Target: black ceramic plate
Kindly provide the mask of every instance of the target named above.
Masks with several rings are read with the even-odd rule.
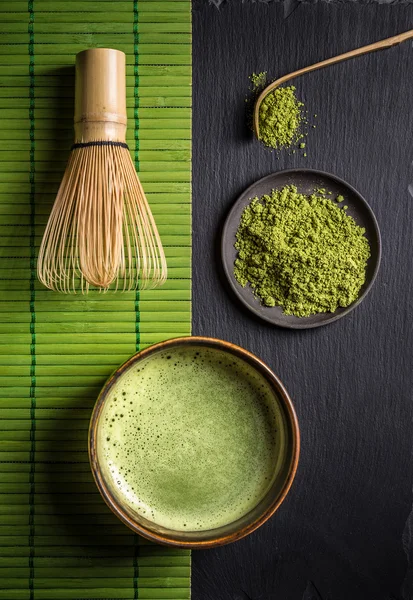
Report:
[[[351,186],[334,175],[314,170],[300,169],[294,169],[271,174],[256,182],[243,192],[232,208],[228,216],[223,229],[221,248],[224,272],[232,289],[240,301],[257,316],[271,323],[282,327],[298,329],[313,328],[333,322],[347,314],[357,306],[367,295],[377,275],[381,256],[381,242],[379,229],[375,216],[364,198]],[[250,202],[253,197],[270,193],[272,189],[280,188],[291,184],[295,185],[301,193],[310,194],[316,189],[325,189],[332,192],[332,199],[339,195],[343,195],[345,200],[341,205],[348,205],[347,214],[351,215],[357,224],[365,228],[366,236],[370,243],[371,255],[368,261],[366,275],[366,280],[360,291],[358,299],[348,307],[338,309],[333,313],[320,313],[306,317],[297,317],[289,315],[285,315],[280,307],[263,307],[260,302],[253,294],[249,286],[242,288],[235,279],[233,272],[233,267],[237,254],[234,244],[236,240],[235,236],[243,210]]]

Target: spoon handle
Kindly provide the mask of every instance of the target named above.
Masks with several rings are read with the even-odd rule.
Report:
[[[335,64],[342,61],[378,50],[387,49],[395,45],[397,45],[413,37],[413,30],[408,31],[394,36],[359,48],[336,56],[298,70],[287,75],[277,80],[277,86],[281,84],[285,81],[297,76],[328,66]],[[269,92],[270,85],[267,89]]]
[[[399,44],[409,39],[413,38],[413,29],[397,35],[359,48],[319,62],[288,74],[276,80],[265,88],[256,100],[254,112],[254,130],[259,139],[259,108],[263,99],[274,89],[286,82],[296,77],[312,71],[332,65],[342,61],[375,51],[389,48]]]

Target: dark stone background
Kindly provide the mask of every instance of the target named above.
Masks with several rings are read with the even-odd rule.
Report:
[[[245,127],[245,98],[249,84],[248,77],[253,71],[268,70],[271,78],[350,49],[413,28],[413,7],[408,5],[304,4],[285,19],[281,3],[225,2],[218,8],[201,0],[194,0],[193,27],[194,101],[193,132],[193,333],[220,337],[241,345],[263,358],[283,380],[294,401],[302,431],[302,451],[297,477],[288,497],[275,516],[257,532],[237,544],[193,554],[193,600],[409,600],[413,598],[412,490],[413,480],[412,326],[413,320],[413,199],[408,190],[413,178],[413,51],[411,42],[312,74],[294,82],[311,115],[317,113],[317,129],[311,129],[307,141],[307,159],[300,153],[275,155],[256,142]],[[378,219],[383,239],[383,264],[370,295],[354,312],[332,325],[302,332],[279,329],[255,320],[231,299],[219,274],[218,239],[223,219],[240,192],[252,182],[273,171],[293,167],[311,167],[335,173],[356,187],[369,201]]]

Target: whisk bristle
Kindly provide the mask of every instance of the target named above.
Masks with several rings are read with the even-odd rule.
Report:
[[[87,292],[90,286],[105,290],[112,288],[126,291],[160,286],[165,282],[167,274],[165,255],[157,228],[126,143],[98,141],[85,143],[78,143],[74,146],[45,231],[38,258],[38,277],[45,286],[53,290],[66,293]]]

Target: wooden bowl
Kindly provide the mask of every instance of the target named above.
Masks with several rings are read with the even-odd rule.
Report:
[[[183,337],[156,344],[136,354],[118,368],[105,384],[98,398],[92,414],[89,432],[89,454],[92,472],[100,493],[111,510],[117,515],[119,519],[135,532],[156,543],[187,548],[208,548],[233,542],[251,533],[271,517],[281,504],[289,491],[297,469],[300,441],[298,421],[291,400],[282,383],[266,364],[245,349],[224,341],[205,337]],[[146,519],[130,506],[120,502],[116,497],[110,481],[106,481],[98,458],[97,445],[100,415],[111,388],[129,368],[159,353],[172,348],[184,348],[189,346],[193,349],[206,348],[227,353],[234,356],[253,368],[269,385],[273,393],[273,400],[282,417],[286,442],[282,465],[266,496],[251,510],[238,520],[221,527],[205,531],[173,531]]]

